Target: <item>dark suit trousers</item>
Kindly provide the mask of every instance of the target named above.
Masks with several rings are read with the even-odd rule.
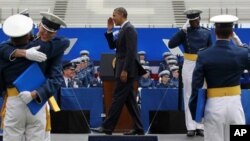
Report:
[[[106,129],[114,130],[120,116],[124,104],[126,104],[128,110],[132,118],[134,125],[134,129],[137,130],[143,131],[143,127],[140,116],[138,106],[136,102],[136,100],[133,89],[133,85],[134,79],[133,80],[129,80],[125,83],[121,82],[120,80],[116,80],[116,86],[115,90],[113,94],[112,102],[111,106],[109,110],[108,116],[103,123],[102,127],[103,126]]]

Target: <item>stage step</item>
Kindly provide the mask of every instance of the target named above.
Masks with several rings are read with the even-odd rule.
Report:
[[[95,135],[91,135],[88,137],[88,141],[158,141],[158,137],[156,136],[147,135],[143,136],[140,135],[136,136],[132,136],[116,135],[97,135],[93,136]]]

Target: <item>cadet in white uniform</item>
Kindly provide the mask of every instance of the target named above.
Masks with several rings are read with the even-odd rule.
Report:
[[[196,135],[201,136],[203,136],[203,125],[199,123],[197,123],[193,120],[192,119],[188,105],[188,102],[191,95],[191,94],[192,73],[195,66],[197,57],[197,53],[200,49],[205,48],[206,48],[212,45],[212,39],[211,35],[210,30],[200,26],[200,13],[203,11],[197,10],[188,10],[183,13],[187,15],[186,16],[190,25],[191,26],[187,28],[185,24],[183,29],[179,31],[171,38],[169,42],[169,46],[170,48],[174,48],[180,45],[184,46],[184,63],[182,69],[183,91],[184,104],[185,112],[186,127],[188,131],[187,132],[187,136],[192,137]]]
[[[245,47],[238,47],[230,43],[230,40],[233,35],[233,22],[235,22],[239,19],[237,17],[230,15],[221,15],[210,18],[210,22],[215,22],[215,30],[217,39],[213,47],[205,49],[199,52],[197,61],[196,66],[194,70],[192,84],[192,93],[189,104],[190,110],[194,120],[196,110],[198,90],[203,87],[202,86],[205,78],[207,85],[207,99],[205,107],[204,120],[205,141],[229,141],[230,139],[229,129],[230,125],[237,124],[245,124],[245,119],[244,112],[242,107],[241,98],[240,78],[245,68],[246,69],[250,70],[250,53],[249,48]]]
[[[60,87],[60,82],[62,77],[61,73],[61,60],[64,50],[69,46],[69,40],[63,37],[55,37],[57,31],[61,25],[65,26],[66,24],[58,17],[50,13],[44,12],[40,12],[43,17],[42,21],[39,27],[39,31],[38,38],[30,43],[31,45],[42,44],[42,48],[38,51],[32,48],[31,48],[33,52],[28,54],[29,49],[25,45],[24,43],[28,44],[27,40],[19,46],[16,45],[12,46],[8,42],[4,44],[6,49],[0,51],[5,55],[1,57],[8,61],[9,61],[9,58],[14,58],[11,64],[17,68],[6,67],[9,69],[16,70],[16,72],[10,76],[5,77],[9,79],[9,80],[4,79],[0,79],[1,82],[5,80],[6,82],[0,84],[5,84],[7,88],[7,94],[12,93],[17,93],[12,91],[8,92],[10,89],[13,90],[12,82],[31,62],[19,57],[25,57],[30,60],[41,62],[35,53],[41,51],[46,53],[48,60],[45,64],[41,64],[41,69],[43,69],[48,80],[45,85],[43,85],[34,92],[30,92],[26,91],[19,94],[21,99],[27,104],[31,99],[31,95],[33,98],[33,93],[37,94],[41,100],[47,100],[51,95],[55,94]],[[8,122],[8,107],[8,100],[6,105],[7,109],[6,113],[4,133],[4,140],[20,141],[21,136],[25,136],[25,141],[44,141],[44,137],[50,141],[49,132],[45,132],[45,127],[36,130],[36,134],[33,133],[33,129],[28,129],[24,128],[17,131],[21,131],[15,135],[18,136],[14,139],[15,134],[16,133],[12,134],[12,130],[8,130],[9,125],[12,128],[11,122]],[[5,26],[5,33],[11,37],[19,37],[17,36],[13,36],[9,33],[13,28],[15,35],[16,33],[17,27]],[[13,23],[9,25],[21,24],[23,27],[26,23],[21,20],[17,19],[12,21]],[[47,120],[44,116],[39,116],[39,120],[43,122]],[[39,112],[45,115],[45,108],[43,108]],[[50,125],[48,124],[45,126],[49,128],[46,129],[50,129]],[[40,133],[40,129],[42,130],[42,136]],[[4,89],[0,88],[1,93]],[[23,122],[24,125],[29,123]],[[35,124],[41,124],[36,122]],[[28,57],[29,54],[32,56]],[[5,62],[7,64],[10,62]],[[22,109],[18,111],[23,111]],[[31,28],[32,30],[33,24]],[[28,126],[25,127],[29,128]],[[7,25],[7,23],[4,24]],[[46,118],[49,119],[49,117]]]
[[[3,131],[3,141],[21,141],[23,137],[28,141],[43,141],[45,133],[45,127],[46,123],[45,116],[46,116],[45,111],[45,107],[44,105],[36,115],[32,115],[26,104],[30,102],[31,100],[36,99],[39,103],[40,95],[35,91],[30,92],[26,91],[23,91],[18,94],[17,90],[11,85],[16,76],[20,76],[15,72],[21,72],[31,63],[28,61],[24,61],[17,59],[11,62],[7,62],[1,58],[1,65],[2,65],[0,69],[1,73],[1,77],[0,81],[2,86],[5,86],[5,93],[7,98],[5,106],[6,106],[6,111],[1,111],[5,113],[3,121],[4,130]],[[1,49],[5,49],[7,50],[9,46],[14,46],[17,48],[25,47],[29,40],[29,34],[33,27],[33,23],[32,19],[23,15],[17,15],[9,16],[5,21],[3,25],[3,31],[7,36],[11,37],[11,41],[7,44],[1,44]]]

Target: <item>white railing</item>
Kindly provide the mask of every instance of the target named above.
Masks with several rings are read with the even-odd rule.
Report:
[[[120,6],[124,6],[127,10],[129,19],[135,26],[140,27],[148,27],[152,28],[163,27],[175,27],[183,23],[176,23],[173,11],[172,4],[172,0],[68,0],[67,9],[63,10],[62,8],[62,14],[64,14],[65,20],[69,27],[106,27],[106,21],[109,16],[112,16],[113,9]],[[195,8],[201,9],[203,12],[201,16],[202,18],[201,23],[205,25],[210,25],[209,18],[215,15],[222,14],[231,14],[235,15],[239,17],[239,27],[245,27],[250,24],[250,15],[249,17],[250,10],[249,6],[250,4],[250,0],[211,0],[207,1],[193,0],[184,0],[186,9]],[[52,11],[55,7],[56,0],[0,0],[0,24],[9,16],[17,13],[27,8],[29,9],[30,15],[36,23],[40,22],[41,17],[39,14],[40,11]]]

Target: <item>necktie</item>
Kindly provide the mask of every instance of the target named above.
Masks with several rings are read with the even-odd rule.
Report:
[[[68,87],[71,88],[73,87],[73,81],[70,79],[68,79]]]

